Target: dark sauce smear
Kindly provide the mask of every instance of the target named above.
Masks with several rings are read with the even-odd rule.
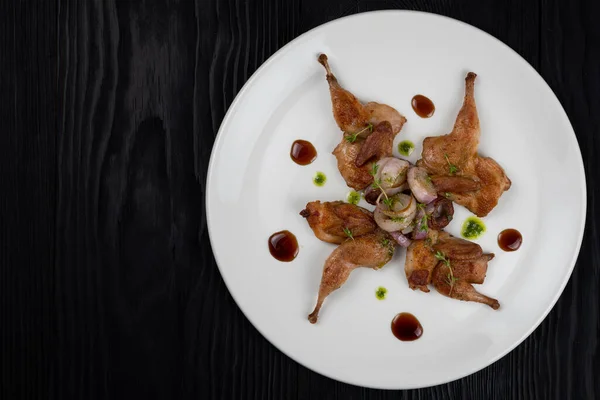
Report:
[[[402,341],[413,341],[420,338],[423,333],[423,328],[420,323],[415,316],[409,313],[398,313],[394,318],[391,324],[391,330],[395,337]]]
[[[297,255],[299,250],[298,247],[298,243],[296,237],[290,231],[285,230],[272,234],[269,238],[268,242],[271,255],[278,260],[284,262],[291,262]]]
[[[515,251],[519,249],[522,243],[522,236],[520,232],[514,229],[504,229],[498,236],[498,241],[499,247],[503,250],[508,252]]]
[[[422,95],[415,95],[412,99],[412,107],[416,114],[423,118],[427,118],[432,117],[435,111],[435,107],[432,101],[428,98]]]
[[[307,165],[311,163],[315,160],[317,156],[317,152],[314,146],[310,142],[303,140],[296,140],[292,145],[290,155],[293,161],[300,165]]]

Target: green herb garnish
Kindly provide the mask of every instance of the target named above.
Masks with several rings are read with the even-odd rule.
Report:
[[[468,239],[476,239],[482,235],[486,230],[485,224],[478,217],[472,216],[467,218],[463,224],[461,231],[462,236]]]
[[[392,210],[393,207],[395,202],[393,198],[387,197],[386,198],[382,200],[384,204],[388,207],[389,210]]]
[[[411,141],[405,140],[398,144],[398,149],[399,153],[405,156],[409,156],[413,151],[414,149],[414,145]]]
[[[393,256],[395,248],[394,244],[389,239],[385,238],[380,241],[382,247],[389,249],[388,250],[388,254],[391,258]]]
[[[447,267],[449,271],[446,281],[450,286],[450,290],[449,295],[451,295],[455,282],[459,279],[454,276],[450,261],[445,255],[444,253],[440,251],[436,251],[435,255],[436,259],[437,259],[443,262]]]
[[[358,192],[354,191],[350,191],[347,195],[347,197],[346,198],[348,203],[356,205],[360,202],[361,196]]]
[[[351,230],[345,227],[343,229],[345,235],[350,239],[354,240],[353,234]]]
[[[447,154],[444,154],[446,160],[449,166],[449,171],[450,175],[454,175],[457,171],[458,173],[458,168],[453,164],[450,162],[448,157]]]
[[[371,132],[373,131],[373,124],[369,123],[366,127],[359,131],[353,134],[351,133],[345,133],[345,140],[351,143],[354,143],[357,139],[359,135],[367,130]]]
[[[375,189],[379,189],[383,194],[385,198],[384,202],[388,207],[390,210],[391,208],[390,204],[393,205],[393,202],[389,203],[390,200],[388,196],[384,190],[381,185],[381,179],[376,179],[375,177],[377,174],[379,167],[378,163],[373,163],[371,169],[370,174],[374,177],[374,181],[371,186]]]
[[[428,223],[429,216],[428,214],[424,214],[420,222],[420,230],[423,231],[427,232],[428,230]]]
[[[313,178],[313,183],[317,186],[322,186],[325,184],[326,180],[326,176],[325,174],[321,172],[317,172]]]
[[[387,293],[387,289],[384,287],[378,287],[375,293],[377,299],[380,300],[384,300],[386,297]]]

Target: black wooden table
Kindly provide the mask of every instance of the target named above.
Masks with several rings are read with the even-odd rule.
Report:
[[[416,0],[367,1],[363,0],[223,0],[116,2],[109,0],[2,0],[0,8],[0,399],[42,398],[61,399],[217,399],[417,398],[421,399],[600,398],[600,236],[600,2],[593,0],[502,0],[498,1]],[[467,378],[433,388],[403,392],[375,391],[339,383],[310,371],[285,356],[264,339],[244,317],[225,288],[210,249],[204,207],[205,179],[212,143],[225,112],[246,80],[276,50],[305,31],[343,15],[385,8],[417,9],[446,15],[479,27],[509,45],[525,58],[551,86],[569,115],[582,149],[588,183],[588,213],[585,239],[572,278],[555,308],[536,331],[514,351],[491,366]]]

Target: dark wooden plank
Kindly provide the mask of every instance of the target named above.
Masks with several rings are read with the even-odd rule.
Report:
[[[57,110],[56,73],[57,48],[56,41],[56,4],[52,2],[0,2],[0,120],[2,124],[0,138],[0,398],[5,399],[52,397],[55,331],[53,314],[54,228],[56,189],[56,114]]]
[[[547,336],[541,344],[540,359],[549,366],[548,371],[549,393],[557,398],[598,398],[600,394],[600,353],[599,349],[600,327],[600,213],[600,180],[598,156],[600,149],[600,116],[596,111],[600,105],[600,33],[597,22],[600,11],[600,3],[593,0],[567,3],[553,0],[544,0],[542,4],[541,31],[545,39],[542,44],[541,73],[554,91],[568,114],[578,139],[584,161],[588,194],[588,211],[585,236],[578,261],[570,281],[557,305],[539,330],[545,331]],[[547,348],[554,349],[548,354],[544,354]]]
[[[60,186],[57,209],[57,291],[65,296],[60,299],[58,332],[63,349],[59,355],[58,373],[63,384],[58,392],[60,398],[170,398],[181,396],[184,371],[184,347],[187,342],[185,316],[189,312],[201,313],[200,309],[189,310],[189,300],[205,267],[211,267],[210,246],[201,249],[198,236],[203,211],[200,185],[195,175],[194,118],[194,93],[196,42],[195,4],[188,2],[134,2],[90,1],[61,3],[61,42],[65,46],[60,78],[65,95],[58,175]],[[212,138],[212,128],[204,134]],[[198,150],[207,153],[199,143]]]

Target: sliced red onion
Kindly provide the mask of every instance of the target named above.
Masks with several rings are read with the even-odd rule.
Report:
[[[436,202],[438,198],[436,196],[436,199],[426,204],[425,208],[425,212],[427,215],[431,215],[434,211],[436,207]]]
[[[422,240],[426,238],[427,236],[427,231],[421,230],[421,229],[417,227],[412,233],[412,236],[414,240]]]
[[[380,228],[386,231],[391,232],[401,230],[406,227],[405,220],[394,220],[383,213],[379,208],[374,209],[374,217],[375,221]]]
[[[390,234],[397,243],[402,247],[407,248],[412,242],[409,238],[402,233],[398,231],[393,231],[395,232],[390,232]]]
[[[420,202],[425,204],[429,203],[437,198],[437,192],[426,171],[424,168],[414,166],[410,168],[407,175],[410,188],[415,198]]]
[[[388,195],[392,195],[398,193],[403,190],[402,185],[406,182],[407,174],[410,165],[406,160],[402,160],[394,157],[386,157],[381,159],[377,163],[377,173],[374,178],[379,182],[381,187]]]
[[[409,189],[408,183],[406,182],[404,182],[404,183],[397,187],[398,188],[387,189],[385,190],[387,195],[391,196],[395,195],[395,194],[403,192],[408,189]]]
[[[392,196],[386,196],[381,194],[377,200],[377,207],[379,207],[383,213],[389,217],[406,217],[416,212],[416,200],[410,195],[402,193],[397,194]],[[390,209],[386,203],[385,205],[385,199],[390,199],[392,203],[392,208]]]
[[[388,205],[384,203],[385,196],[383,193],[378,197],[377,206],[374,212],[374,218],[379,227],[389,232],[396,231],[400,231],[408,227],[412,222],[416,213],[416,201],[412,196],[400,193],[390,197],[388,197],[392,202],[392,208],[389,209]]]
[[[425,222],[423,230],[422,227],[423,218],[425,215],[425,211],[420,207],[416,214],[414,220],[414,228],[412,232],[412,238],[415,240],[421,240],[426,238],[428,230],[428,226]]]

